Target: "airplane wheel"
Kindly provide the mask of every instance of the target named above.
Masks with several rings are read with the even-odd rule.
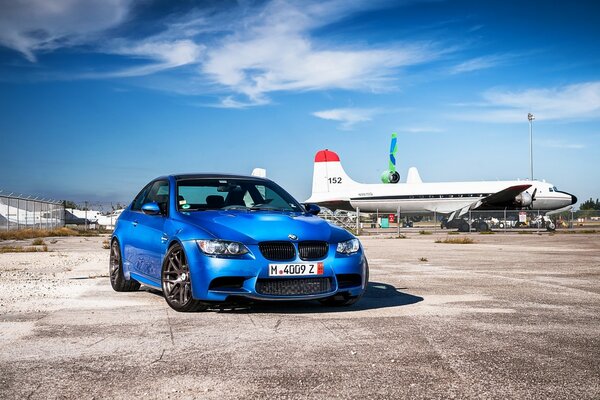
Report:
[[[484,232],[489,231],[489,227],[487,223],[485,222],[480,222],[479,224],[478,222],[477,230],[480,232]]]
[[[459,225],[458,230],[460,232],[469,232],[470,230],[469,224],[466,221],[462,220]]]

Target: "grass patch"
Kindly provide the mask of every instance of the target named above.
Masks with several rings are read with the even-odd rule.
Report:
[[[47,245],[44,245],[40,247],[32,246],[1,246],[0,249],[0,253],[18,253],[41,252],[48,252],[48,248]]]
[[[460,233],[456,231],[452,231],[448,232],[448,235],[459,235]]]
[[[600,233],[600,230],[591,230],[587,229],[585,230],[558,230],[554,231],[557,233],[564,234],[596,234]]]
[[[420,230],[419,233],[421,235],[430,235],[433,233],[430,231]]]
[[[435,241],[435,243],[457,244],[470,244],[475,243],[473,239],[469,237],[461,237],[459,238],[447,238],[443,240],[440,239]]]
[[[516,233],[521,234],[533,234],[533,232],[531,231],[519,231]]]
[[[427,262],[429,260],[425,257],[421,257],[420,259],[419,257],[419,261],[423,262]]]
[[[0,240],[20,240],[40,238],[52,237],[61,236],[59,237],[72,236],[98,236],[104,233],[110,233],[110,231],[104,230],[81,230],[63,227],[62,228],[48,229],[29,229],[0,232]]]
[[[45,245],[45,243],[43,239],[39,238],[32,240],[32,245],[35,246]]]
[[[105,239],[102,243],[102,248],[105,249],[110,249],[110,243],[108,239]]]
[[[483,235],[492,235],[496,233],[492,231],[491,231],[481,231],[480,234]]]

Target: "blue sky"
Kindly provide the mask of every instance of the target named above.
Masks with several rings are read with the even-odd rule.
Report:
[[[517,179],[529,177],[529,137],[527,113],[534,112],[534,177],[547,180],[583,199],[600,197],[600,171],[596,162],[600,153],[600,3],[593,1],[252,1],[52,0],[0,1],[0,189],[75,201],[126,202],[148,181],[157,176],[177,172],[224,172],[249,174],[255,166],[266,168],[269,175],[302,201],[310,195],[314,152],[326,147],[339,153],[348,175],[361,182],[377,182],[386,165],[391,132],[398,132],[398,167],[403,178],[408,167],[417,166],[424,181]]]

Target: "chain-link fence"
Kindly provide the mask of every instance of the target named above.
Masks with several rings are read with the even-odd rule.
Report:
[[[0,230],[29,229],[50,229],[64,226],[64,206],[62,202],[16,195],[12,194],[0,194]]]
[[[404,215],[400,213],[393,213],[381,212],[368,213],[353,211],[339,211],[332,212],[324,208],[319,216],[340,226],[362,234],[379,233],[399,233],[412,230],[439,231],[451,230],[463,232],[473,232],[502,231],[507,232],[523,230],[532,231],[551,231],[563,229],[578,230],[595,229],[600,230],[600,211],[596,210],[577,211],[571,210],[558,213],[546,210],[530,210],[470,211],[461,216],[456,216],[450,220],[448,214],[431,213],[419,215]]]

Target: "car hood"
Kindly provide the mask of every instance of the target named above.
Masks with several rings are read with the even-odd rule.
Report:
[[[316,216],[304,214],[263,211],[242,211],[238,210],[216,211],[183,212],[179,214],[179,219],[185,223],[181,233],[189,239],[194,239],[212,237],[220,239],[236,241],[248,244],[254,244],[264,241],[290,240],[290,235],[294,235],[298,241],[311,240],[327,241],[333,243],[349,239],[353,237],[350,233]],[[195,229],[186,229],[185,225],[191,225],[204,231],[204,237],[194,237]]]

